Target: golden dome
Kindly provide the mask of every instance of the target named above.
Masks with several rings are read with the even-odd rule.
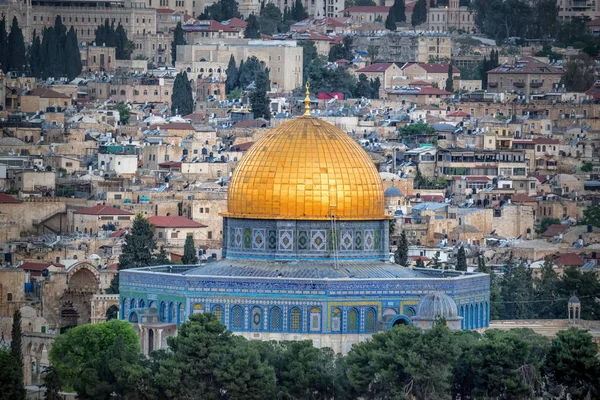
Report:
[[[385,214],[382,182],[376,168],[368,155],[349,135],[332,125],[317,118],[305,116],[293,119],[267,132],[264,137],[257,141],[239,163],[232,177],[228,193],[228,212],[222,215],[226,217],[265,219],[313,220],[327,220],[332,215],[341,220],[380,220],[388,218]]]

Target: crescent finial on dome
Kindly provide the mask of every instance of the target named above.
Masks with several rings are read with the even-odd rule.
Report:
[[[310,116],[310,91],[309,93],[310,84],[308,80],[306,83],[306,96],[304,101],[305,103],[305,111],[304,116]]]

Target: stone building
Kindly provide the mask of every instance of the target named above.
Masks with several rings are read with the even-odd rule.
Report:
[[[375,60],[382,62],[406,63],[408,62],[427,63],[434,61],[447,62],[451,59],[452,37],[444,34],[425,32],[415,35],[404,32],[393,32],[395,33],[382,36],[358,36],[354,38],[353,47],[364,50],[368,49],[369,46],[376,46],[379,50]]]
[[[394,63],[375,63],[356,70],[356,75],[365,74],[369,80],[379,78],[381,85],[380,91],[384,91],[390,89],[401,83],[401,79],[402,72],[398,66]]]
[[[505,92],[513,92],[522,93],[526,95],[548,93],[560,83],[563,74],[562,70],[531,57],[521,57],[500,66],[487,72],[488,76],[488,91],[500,93]]]
[[[451,32],[462,31],[468,34],[476,32],[475,15],[467,6],[460,6],[460,0],[449,0],[448,6],[444,7],[438,6],[429,8],[427,22],[429,30],[440,32]]]
[[[154,235],[157,245],[168,248],[177,248],[179,253],[183,254],[182,251],[187,237],[191,235],[194,240],[195,244],[206,237],[205,225],[185,217],[181,216],[151,216],[147,221],[155,227]]]
[[[402,75],[409,83],[415,81],[422,81],[429,82],[432,84],[436,84],[438,88],[444,88],[448,75],[449,65],[440,63],[406,63],[401,67]],[[452,79],[457,83],[453,86],[458,88],[458,82],[460,78],[460,72],[454,65],[452,68]]]
[[[71,213],[69,223],[71,232],[82,232],[86,234],[92,235],[101,230],[109,230],[102,227],[111,224],[118,229],[126,228],[130,226],[134,215],[133,213],[114,207],[105,205],[96,205],[96,206],[79,209]]]
[[[116,68],[116,63],[115,48],[113,47],[87,45],[85,46],[80,46],[81,62],[82,62],[83,72],[114,72]]]
[[[12,317],[15,311],[27,304],[24,291],[26,279],[26,273],[23,269],[13,268],[0,268],[0,317]]]

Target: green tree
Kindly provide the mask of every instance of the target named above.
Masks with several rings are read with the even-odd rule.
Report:
[[[225,394],[227,399],[242,399],[253,400],[275,398],[276,375],[272,367],[260,359],[259,352],[242,337],[232,335],[213,314],[209,313],[191,314],[188,321],[179,326],[177,336],[168,337],[167,342],[171,352],[164,358],[158,361],[158,368],[154,378],[160,392],[164,394],[163,399],[201,398],[208,400],[223,399]]]
[[[119,60],[129,60],[134,49],[134,43],[127,38],[127,34],[123,26],[119,23],[114,33],[115,39],[115,58]]]
[[[173,115],[187,115],[193,113],[194,109],[194,102],[191,85],[186,72],[184,71],[177,74],[173,86],[171,101],[171,111]]]
[[[81,74],[82,68],[81,56],[78,43],[77,35],[72,25],[67,35],[64,46],[64,68],[65,74],[70,81],[74,79]]]
[[[452,92],[454,91],[453,82],[453,68],[452,64],[448,64],[448,75],[446,80],[445,89],[448,92]]]
[[[310,68],[309,67],[313,62],[317,58],[318,54],[314,41],[308,40],[302,40],[297,42],[303,49],[303,82],[307,81]]]
[[[583,172],[592,172],[593,170],[593,164],[590,162],[584,162],[581,167],[580,170]]]
[[[296,0],[293,4],[291,11],[291,19],[292,19],[297,22],[297,21],[301,21],[307,18],[308,18],[309,14],[308,13],[305,9],[302,1],[300,0]]]
[[[62,383],[58,372],[55,367],[51,365],[45,371],[45,375],[43,381],[43,387],[45,388],[44,397],[45,400],[63,400],[62,394],[60,396],[60,391],[62,388]]]
[[[411,18],[411,23],[412,27],[416,29],[416,27],[426,22],[427,20],[427,5],[426,0],[418,0],[415,4]]]
[[[2,69],[5,73],[8,72],[8,62],[9,64],[8,57],[8,37],[6,29],[6,18],[3,13],[0,23],[0,65]]]
[[[539,233],[543,233],[552,225],[560,225],[561,223],[560,219],[547,217],[545,219],[544,217],[540,223],[540,225],[538,231]]]
[[[511,299],[511,301],[504,301],[505,313],[504,317],[507,319],[526,319],[534,317],[533,302],[534,298],[533,281],[530,269],[526,266],[524,262],[519,262],[516,266],[511,263],[506,265],[501,287],[501,294],[503,299]]]
[[[244,30],[244,36],[245,38],[254,39],[259,39],[261,34],[260,29],[260,27],[258,19],[254,14],[250,14],[247,19],[247,25],[245,29]]]
[[[127,125],[128,122],[130,118],[130,111],[128,106],[124,103],[118,103],[116,107],[119,114],[120,124],[123,125]]]
[[[429,125],[421,122],[416,123],[408,124],[401,127],[399,131],[399,135],[402,136],[425,135],[432,135],[436,133],[435,129]]]
[[[260,16],[258,20],[260,28],[260,33],[267,35],[272,35],[277,32],[280,25],[281,25],[283,16],[281,11],[274,3],[270,2],[262,8],[260,12]]]
[[[371,97],[373,99],[379,99],[379,91],[381,86],[381,82],[379,77],[375,77],[377,78],[371,80],[370,84],[372,92]]]
[[[546,375],[553,384],[560,385],[573,400],[598,398],[598,393],[600,370],[600,362],[598,358],[598,349],[591,336],[588,332],[573,327],[567,330],[559,331],[553,340],[545,362]]]
[[[11,351],[0,346],[0,389],[1,387],[0,396],[0,400],[24,400],[26,397],[26,391],[23,385],[22,374],[23,369],[14,358]]]
[[[263,71],[263,67],[257,57],[253,56],[247,58],[246,62],[242,61],[240,64],[238,75],[238,86],[242,88],[242,89],[246,89],[249,85],[257,80],[259,74]]]
[[[269,87],[268,69],[266,69],[257,75],[255,82],[255,87],[249,97],[254,118],[263,118],[269,121],[271,117],[270,102],[266,94]]]
[[[372,90],[371,85],[366,75],[362,73],[361,73],[358,78],[358,83],[354,92],[354,93],[356,97],[360,97],[371,98],[372,94]]]
[[[592,226],[600,228],[600,205],[590,205],[583,211],[583,223],[587,225],[592,225]]]
[[[487,268],[486,262],[484,256],[479,256],[477,262],[477,272],[490,274],[491,272],[491,270],[488,266]]]
[[[425,266],[424,261],[420,258],[419,257],[416,261],[416,268],[425,268]]]
[[[467,262],[465,250],[463,246],[460,246],[457,255],[457,261],[455,269],[458,271],[467,271]]]
[[[343,59],[350,60],[354,59],[352,49],[353,40],[351,36],[345,36],[340,43],[336,44],[337,45],[332,46],[329,52],[329,61],[332,62]]]
[[[20,310],[16,310],[13,315],[11,338],[11,354],[17,368],[15,375],[18,380],[18,385],[23,386],[23,365],[22,342],[22,321],[21,314]]]
[[[194,240],[192,235],[187,235],[184,246],[184,254],[181,260],[182,264],[187,265],[195,264],[198,262],[197,251],[195,247]]]
[[[394,254],[394,262],[399,265],[407,266],[408,260],[408,242],[405,231],[403,230],[400,236],[400,241]]]
[[[495,274],[493,269],[490,274],[490,317],[489,315],[490,320],[495,320],[502,319],[505,313],[504,300],[502,296],[501,285],[501,278]]]
[[[85,371],[89,369],[96,369],[109,368],[107,360],[112,352],[117,341],[121,341],[120,350],[124,352],[129,350],[139,354],[139,339],[129,322],[117,320],[112,320],[102,323],[81,325],[73,328],[56,338],[49,355],[51,363],[56,369],[65,388],[81,388],[79,395],[83,396],[86,389],[81,386],[89,383],[93,374]],[[112,383],[105,382],[106,386]],[[93,390],[102,390],[100,387]],[[115,365],[116,368],[121,366]]]
[[[392,13],[394,17],[393,18],[393,22],[396,23],[401,23],[406,22],[405,4],[405,0],[394,0],[394,2],[391,8],[390,9],[390,13]]]
[[[559,278],[557,273],[554,269],[554,264],[549,256],[545,260],[541,268],[541,272],[540,277],[535,280],[535,297],[538,304],[536,308],[536,317],[545,319],[560,318],[560,316],[564,314],[564,310],[559,310],[557,306],[558,293]]]
[[[396,31],[397,27],[397,24],[396,24],[394,12],[390,9],[384,23],[385,28],[391,31]]]
[[[600,319],[600,303],[596,301],[597,294],[600,293],[600,283],[597,278],[595,271],[583,271],[575,267],[571,267],[564,270],[561,278],[557,284],[557,299],[556,304],[557,312],[563,319],[567,312],[567,299],[574,295],[579,297],[581,304],[581,315],[582,319],[591,320],[596,320]]]
[[[20,73],[25,72],[27,64],[26,50],[24,42],[23,34],[19,26],[16,16],[12,20],[11,30],[8,36],[8,69],[11,71],[15,71]]]
[[[568,91],[582,92],[587,90],[591,87],[595,80],[595,62],[593,58],[583,52],[577,55],[570,57],[567,61],[564,67],[564,73],[562,78],[562,82]]]
[[[175,64],[177,57],[177,46],[180,45],[185,45],[186,43],[184,35],[184,32],[182,27],[181,22],[178,22],[175,29],[173,33],[173,40],[171,44],[171,51],[172,65],[176,65]]]
[[[33,35],[32,44],[30,48],[29,55],[29,69],[30,73],[33,77],[40,78],[42,77],[42,71],[43,67],[42,62],[42,56],[41,41],[39,37],[34,30]]]
[[[240,17],[239,9],[238,8],[238,4],[236,0],[219,0],[218,2],[214,3],[206,8],[204,14],[199,17],[199,19],[210,19],[218,21],[223,21],[238,17]]]
[[[235,58],[234,58],[233,53],[230,57],[226,71],[227,78],[225,83],[226,87],[226,93],[230,93],[237,86],[238,76],[238,70]]]

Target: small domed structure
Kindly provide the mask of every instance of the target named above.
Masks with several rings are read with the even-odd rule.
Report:
[[[448,326],[451,330],[460,330],[460,324],[462,317],[459,317],[457,305],[452,298],[445,294],[440,292],[434,292],[426,295],[420,299],[417,309],[417,314],[413,319],[415,325],[423,329],[430,329],[437,320],[442,318],[445,319]]]
[[[397,187],[393,186],[384,191],[384,197],[399,197],[403,196],[403,195],[399,189]]]
[[[573,296],[569,299],[569,303],[571,303],[575,304],[580,303],[580,301],[577,296]]]

